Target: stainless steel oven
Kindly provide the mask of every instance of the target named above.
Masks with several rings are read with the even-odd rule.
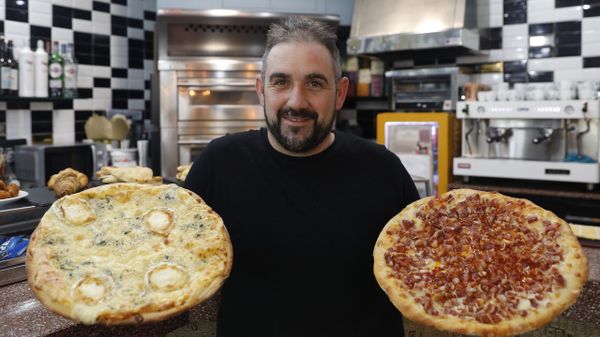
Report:
[[[210,141],[225,134],[260,128],[264,125],[263,111],[255,91],[256,77],[260,75],[261,63],[268,26],[284,17],[282,13],[251,13],[236,11],[191,11],[165,9],[158,11],[157,26],[157,61],[158,83],[154,86],[153,101],[153,120],[160,125],[160,151],[161,175],[171,177],[176,174],[176,166],[191,163]],[[339,21],[338,16],[320,15],[310,15],[336,27]]]

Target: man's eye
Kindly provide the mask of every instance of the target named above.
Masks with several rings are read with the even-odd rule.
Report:
[[[273,81],[273,86],[279,87],[283,86],[287,84],[287,81],[283,79],[279,80],[277,80]]]
[[[311,88],[319,88],[323,87],[323,84],[319,81],[312,81],[308,83]]]

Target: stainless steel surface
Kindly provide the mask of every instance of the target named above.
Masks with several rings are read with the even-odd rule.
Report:
[[[476,0],[424,0],[420,1],[404,0],[379,0],[375,4],[370,0],[356,0],[355,5],[350,36],[347,42],[347,50],[349,54],[379,53],[396,51],[458,47],[474,50],[479,50],[479,38],[477,32]]]
[[[2,286],[26,280],[25,260],[26,256],[22,256],[16,258],[0,261],[0,286]]]

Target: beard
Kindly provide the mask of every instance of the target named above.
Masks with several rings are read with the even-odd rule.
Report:
[[[277,116],[276,120],[272,120],[267,117],[266,107],[263,107],[266,122],[268,129],[281,146],[288,151],[296,153],[302,153],[312,150],[324,141],[331,131],[335,119],[333,114],[331,120],[318,123],[318,113],[304,109],[300,110],[296,110],[289,108],[284,108],[277,111]],[[287,127],[287,130],[282,130],[281,120],[286,116],[304,118],[308,118],[313,120],[313,126],[307,135],[303,135],[304,127]]]

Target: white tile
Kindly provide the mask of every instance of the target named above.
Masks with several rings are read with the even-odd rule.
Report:
[[[50,1],[44,0],[29,0],[28,7],[30,13],[35,13],[52,14],[52,6]],[[30,22],[34,22],[32,21],[30,20]]]
[[[6,110],[6,102],[0,102],[0,110]]]
[[[581,40],[581,44],[584,45],[591,43],[599,43],[600,41],[600,30],[594,32],[590,31],[586,31],[582,32]]]
[[[73,30],[71,29],[52,27],[51,30],[51,37],[53,41],[68,42],[73,42]]]
[[[544,23],[566,21],[580,21],[583,17],[582,11],[580,6],[575,6],[569,7],[547,10],[528,11],[528,24],[537,23]]]
[[[111,93],[112,95],[111,89],[107,88],[93,88],[93,98],[95,99],[99,98],[100,99],[107,99],[111,98]]]
[[[125,6],[112,3],[110,5],[110,13],[113,15],[117,15],[126,17],[127,15],[127,7]]]
[[[528,24],[513,24],[509,25],[505,25],[502,30],[503,37],[512,36],[527,36],[528,34]]]
[[[23,45],[23,44],[27,44],[30,39],[30,38],[29,34],[25,35],[20,34],[16,34],[6,33],[5,36],[6,40],[10,40],[14,41],[15,45],[19,47]],[[18,51],[15,51],[15,57],[18,58]]]
[[[153,71],[154,70],[145,68],[144,71],[144,78],[145,80],[149,80],[150,79],[153,72]]]
[[[129,84],[129,80],[128,80],[124,78],[114,78],[114,76],[111,80],[111,88],[114,89],[128,89]]]
[[[582,73],[582,69],[569,69],[567,70],[558,70],[554,71],[554,77],[553,75],[554,82],[556,82],[564,80],[572,80],[577,81],[581,79]]]
[[[321,0],[320,2],[321,4],[318,10],[319,13],[334,13],[340,15],[340,25],[351,25],[354,7],[353,5],[354,1],[342,0]]]
[[[585,44],[582,44],[581,48],[581,55],[586,57],[589,56],[600,56],[600,43],[589,43]]]
[[[68,7],[73,7],[73,4],[74,0],[52,0],[52,4],[54,5],[58,5]]]
[[[154,65],[154,61],[152,60],[150,60],[144,59],[144,69],[153,69]]]
[[[110,14],[108,13],[96,11],[93,11],[92,14],[92,20],[94,23],[99,22],[110,23],[111,21]]]
[[[112,35],[111,37],[110,35],[110,40],[111,48],[118,47],[128,48],[128,42],[127,38],[119,36]]]
[[[506,61],[511,61],[527,59],[528,57],[528,49],[526,48],[505,48],[507,49],[503,49],[503,60]]]
[[[31,102],[30,105],[30,110],[53,110],[53,103],[49,102]]]
[[[511,49],[512,48],[528,48],[528,35],[521,35],[519,36],[509,36],[503,37],[502,44],[503,48]]]
[[[128,102],[128,108],[131,109],[140,110],[144,110],[145,108],[145,101],[142,99],[129,99]]]
[[[0,20],[5,20],[5,7],[3,7],[5,6],[0,6]],[[3,2],[2,2],[2,5],[5,3]]]
[[[12,34],[17,35],[24,35],[29,36],[30,28],[29,29],[29,24],[21,22],[6,20],[4,23],[4,31],[6,35]]]
[[[73,102],[73,106],[74,110],[91,110],[93,107],[93,100],[91,99],[75,99]]]
[[[152,11],[156,12],[157,10],[157,1],[155,0],[144,0],[143,2],[144,10]],[[170,2],[165,0],[164,0],[163,2]],[[211,1],[215,1],[217,0],[213,0]]]
[[[49,15],[45,13],[34,12],[30,12],[29,15],[29,22],[38,26],[50,27],[52,26],[52,22],[51,15]]]
[[[600,17],[591,17],[589,18],[585,18],[581,21],[582,23],[582,45],[585,45],[587,43],[600,42]]]
[[[127,58],[119,57],[112,57],[111,55],[111,67],[122,68],[128,68],[128,60]]]
[[[93,31],[92,26],[92,22],[88,20],[77,19],[73,18],[75,19],[72,19],[72,29],[75,31],[81,32],[92,33]]]
[[[555,0],[528,0],[527,3],[527,8],[528,12],[531,11],[533,12],[543,10],[547,10],[554,9],[555,5]]]
[[[144,30],[150,31],[154,31],[155,27],[155,22],[153,21],[148,20],[144,20]]]
[[[93,8],[93,1],[91,0],[75,0],[77,1],[73,1],[73,7],[76,8],[86,10],[92,10]]]
[[[26,139],[28,144],[31,144],[32,140],[31,119],[31,110],[6,110],[6,139],[17,139],[22,138]]]
[[[144,37],[144,32],[142,29],[129,27],[127,29],[127,34],[128,38],[142,39],[143,41]]]
[[[94,98],[93,101],[93,110],[106,110],[111,108],[111,100],[109,99],[98,99]]]
[[[143,79],[129,79],[129,89],[135,89],[139,90],[144,89],[145,86],[144,81]]]
[[[145,90],[144,93],[144,99],[146,100],[150,100],[151,98],[151,91],[149,90]]]
[[[143,1],[138,0],[134,1],[135,0],[129,0],[127,3],[127,17],[139,19],[143,19],[144,17],[144,6],[142,2]]]
[[[110,35],[111,33],[111,28],[110,23],[102,22],[96,22],[94,20],[92,24],[93,28],[93,33],[98,34]]]
[[[555,58],[535,59],[529,59],[527,67],[528,71],[553,71],[561,69],[581,69],[583,65],[581,57],[559,57]]]
[[[53,129],[56,133],[56,130],[65,131],[74,131],[74,123],[75,121],[74,110],[68,109],[58,109],[53,111]]]
[[[56,145],[69,145],[74,143],[75,141],[75,132],[67,132],[62,130],[58,132],[53,132],[53,144]]]
[[[94,66],[88,65],[84,65],[80,64],[79,66],[78,64],[78,75],[81,76],[93,76],[93,70]]]
[[[581,69],[580,76],[577,80],[584,81],[597,81],[600,77],[600,68],[583,68],[585,69]]]
[[[112,72],[110,67],[106,66],[94,66],[93,69],[93,74],[92,72],[93,77],[98,77],[109,78],[112,76]]]
[[[89,76],[84,76],[78,75],[77,82],[77,86],[81,88],[93,88],[94,86],[93,81],[93,77]]]
[[[110,54],[111,56],[118,57],[128,57],[128,48],[126,47],[118,46],[120,47],[112,46],[111,45]]]
[[[128,69],[128,78],[131,79],[143,79],[144,77],[144,70],[140,69]]]

